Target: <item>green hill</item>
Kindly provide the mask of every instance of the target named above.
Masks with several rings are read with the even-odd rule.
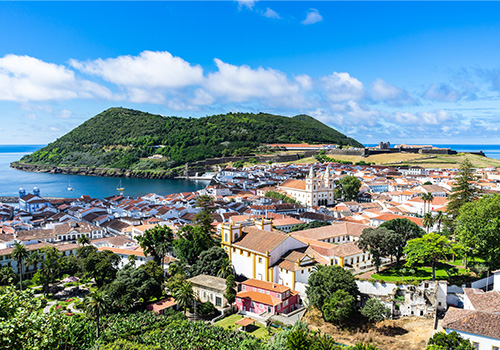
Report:
[[[233,113],[196,118],[165,117],[134,110],[121,108],[110,108],[89,120],[47,146],[22,158],[20,162],[27,164],[39,164],[62,167],[104,167],[137,170],[169,169],[182,164],[212,157],[249,154],[262,149],[262,143],[332,143],[362,147],[360,143],[308,116],[302,115],[291,118],[269,114]],[[164,157],[158,160],[146,159],[153,154],[160,154]]]

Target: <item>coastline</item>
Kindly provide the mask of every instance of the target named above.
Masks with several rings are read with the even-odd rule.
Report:
[[[84,167],[59,167],[48,165],[32,164],[22,163],[18,161],[10,163],[10,167],[14,169],[22,171],[44,173],[61,174],[74,175],[93,176],[116,177],[141,178],[148,179],[174,179],[175,177],[172,171],[144,170],[132,170],[126,169],[106,168]]]

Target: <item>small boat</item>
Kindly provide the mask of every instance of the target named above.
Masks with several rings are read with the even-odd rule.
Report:
[[[116,189],[118,191],[123,191],[126,189],[122,186],[121,181],[122,180],[120,180],[118,185]]]
[[[73,191],[74,189],[71,187],[70,180],[68,186],[67,190],[69,191]]]

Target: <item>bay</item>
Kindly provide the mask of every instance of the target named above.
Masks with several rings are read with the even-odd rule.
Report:
[[[196,191],[207,186],[210,181],[198,180],[156,179],[119,178],[73,175],[26,172],[10,168],[10,163],[18,160],[25,155],[34,152],[46,145],[0,145],[0,196],[17,196],[21,186],[30,194],[35,186],[41,190],[41,196],[54,197],[75,198],[85,195],[97,198],[103,198],[118,194],[117,187],[121,179],[121,185],[126,189],[122,192],[126,196],[136,197],[150,193],[156,193],[162,195],[175,193]],[[67,189],[70,184],[74,191]]]

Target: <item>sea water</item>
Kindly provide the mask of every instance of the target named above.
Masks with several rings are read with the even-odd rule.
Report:
[[[162,195],[175,193],[196,191],[207,186],[209,181],[201,180],[157,179],[119,178],[60,174],[26,172],[10,168],[10,163],[19,160],[25,155],[34,152],[46,145],[0,145],[0,196],[17,196],[21,186],[30,194],[35,186],[41,190],[41,196],[53,197],[76,198],[82,195],[88,195],[95,198],[105,198],[119,193],[116,189],[121,179],[121,186],[125,188],[123,195],[136,197],[150,193],[156,193]],[[67,190],[70,185],[73,191]]]

